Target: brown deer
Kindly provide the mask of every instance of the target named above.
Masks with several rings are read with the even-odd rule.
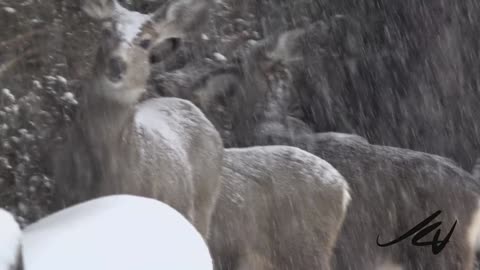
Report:
[[[332,262],[333,269],[343,270],[384,269],[455,269],[472,270],[480,232],[479,181],[459,167],[452,161],[439,156],[403,149],[372,144],[358,135],[335,133],[316,133],[306,130],[293,129],[289,119],[291,101],[286,96],[295,94],[298,89],[293,88],[288,76],[270,75],[277,74],[274,67],[279,66],[288,72],[289,61],[301,55],[301,41],[305,36],[296,30],[271,38],[271,46],[255,48],[245,58],[235,71],[228,70],[205,78],[197,88],[192,89],[192,98],[218,128],[222,128],[222,119],[243,119],[243,123],[232,121],[231,134],[223,132],[239,145],[247,146],[271,144],[297,146],[329,162],[346,180],[351,188],[352,201],[337,241]],[[415,235],[393,246],[381,247],[376,244],[377,236],[381,244],[397,238],[440,209],[441,215],[429,224],[429,229],[441,222],[440,231],[428,233],[420,242],[430,241],[438,232],[439,239],[444,239],[451,228],[457,222],[453,234],[440,254],[433,254],[431,246],[415,246],[411,244]],[[328,39],[328,26],[320,24],[303,32],[320,31]],[[218,112],[225,112],[230,117],[219,116]],[[312,48],[319,51],[323,48]]]
[[[67,138],[67,142],[56,159],[55,174],[58,207],[64,207],[100,196],[121,193],[155,198],[168,204],[187,217],[205,237],[208,233],[209,222],[220,187],[220,175],[223,147],[219,134],[202,112],[189,101],[175,98],[165,98],[151,99],[138,104],[141,96],[144,92],[150,69],[149,52],[153,47],[160,48],[166,56],[175,50],[179,40],[199,30],[207,19],[211,3],[207,0],[181,0],[169,1],[153,14],[147,15],[127,10],[114,0],[93,0],[84,2],[83,10],[92,17],[102,21],[103,29],[92,77],[83,88],[84,98]]]
[[[350,201],[349,189],[345,180],[330,164],[319,158],[295,147],[285,146],[265,146],[259,147],[225,149],[222,176],[222,190],[213,215],[210,232],[209,245],[217,270],[234,269],[238,270],[297,269],[301,270],[318,269],[330,269],[330,259]]]
[[[240,270],[245,269],[330,269],[330,260],[350,199],[348,186],[342,176],[328,163],[313,155],[294,147],[278,146],[238,148],[225,148],[222,175],[222,189],[214,213],[210,230],[209,246],[217,269],[221,270],[234,269]],[[233,67],[219,70],[196,83],[190,93],[188,89],[169,89],[171,94],[194,100],[207,114],[220,131],[224,131],[222,124],[222,116],[214,113],[219,112],[209,106],[221,98],[228,99],[230,89],[248,88],[248,81],[237,74],[238,68]],[[254,110],[254,107],[234,107],[248,100],[255,100],[256,93],[267,100],[271,99],[268,92],[259,91],[247,97],[242,95],[242,102],[222,104],[229,107],[224,109],[234,114],[242,110]],[[280,36],[275,57],[282,57],[282,53],[288,53],[286,39],[290,35],[298,35],[302,31],[295,31]],[[273,67],[272,63],[257,66],[247,60],[244,64],[252,71],[268,71]],[[249,118],[246,122],[236,122],[235,130],[239,131],[243,127],[248,128]],[[274,45],[268,41],[256,50],[258,54]],[[276,106],[271,106],[271,114],[265,115],[265,119],[271,117],[271,123],[276,117]],[[288,120],[293,125],[300,123],[299,128],[310,130],[293,117]],[[252,78],[263,79],[257,74],[252,74]],[[264,85],[268,87],[266,80]]]

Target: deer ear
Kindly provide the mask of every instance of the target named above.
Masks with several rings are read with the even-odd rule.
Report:
[[[283,33],[278,36],[275,40],[273,46],[271,50],[267,52],[267,57],[274,61],[278,61],[284,63],[288,63],[293,61],[302,60],[303,56],[301,46],[301,39],[305,33],[305,29],[295,29]]]
[[[83,0],[82,6],[82,10],[89,16],[94,19],[101,20],[109,19],[113,17],[115,6],[117,3],[116,4],[116,0]]]
[[[170,0],[159,10],[154,13],[152,19],[161,32],[166,36],[163,38],[181,38],[187,35],[200,31],[206,24],[208,22],[210,9],[213,4],[211,0]]]
[[[226,103],[233,98],[236,94],[240,92],[239,88],[241,84],[238,77],[233,73],[227,72],[223,72],[218,74],[209,74],[202,78],[202,85],[196,88],[193,95],[197,105],[202,109],[206,109],[212,105],[210,104],[215,104],[225,106],[229,105]]]
[[[311,24],[304,28],[299,28],[284,32],[278,35],[276,39],[273,40],[273,44],[268,45],[271,49],[267,51],[267,57],[274,61],[278,62],[287,63],[300,60],[303,60],[303,54],[306,47],[308,38],[314,33],[323,37],[326,37],[329,30],[328,26],[324,21],[318,21]]]

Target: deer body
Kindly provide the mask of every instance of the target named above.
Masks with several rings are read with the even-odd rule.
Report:
[[[249,123],[250,129],[243,129],[250,134],[238,136],[238,132],[233,127],[231,137],[243,139],[242,145],[289,145],[303,149],[327,161],[344,177],[351,187],[352,201],[343,224],[334,253],[333,269],[343,270],[384,269],[473,269],[474,254],[477,246],[480,224],[479,213],[480,186],[478,180],[446,158],[410,150],[369,144],[368,141],[357,135],[336,133],[312,133],[307,128],[292,130],[292,121],[288,119],[289,109],[289,100],[288,95],[292,94],[289,83],[285,84],[277,79],[269,80],[267,74],[256,71],[255,79],[239,76],[232,72],[228,75],[241,82],[235,91],[209,88],[208,85],[229,77],[224,74],[220,77],[210,77],[199,90],[207,92],[196,94],[207,99],[197,103],[211,119],[217,119],[216,111],[221,111],[222,104],[233,104],[240,108],[248,106],[259,110],[240,110],[232,112],[235,118],[254,119]],[[430,246],[418,247],[411,245],[412,239],[408,239],[396,245],[382,248],[376,245],[377,236],[385,237],[384,242],[395,239],[438,210],[442,210],[442,215],[435,222],[442,222],[440,237],[442,240],[456,220],[455,231],[445,249],[438,256],[432,253]],[[272,54],[266,53],[267,57],[247,56],[247,61],[256,61],[259,67],[265,60],[267,64],[277,61],[286,64],[296,53],[295,46],[302,37],[288,32],[279,38]],[[254,96],[245,92],[258,92],[261,96],[257,99],[245,100],[243,96]],[[431,240],[435,233],[430,233],[423,241]],[[255,117],[258,111],[262,117]],[[252,87],[241,87],[248,84]],[[279,56],[272,58],[267,55]]]
[[[317,157],[297,148],[284,146],[265,146],[267,147],[233,148],[225,150],[222,175],[222,190],[213,217],[209,245],[218,270],[233,269],[329,269],[330,258],[350,200],[348,186],[343,178],[331,165]]]
[[[182,33],[189,24],[183,21],[192,18],[178,18],[171,15],[182,9],[195,9],[191,12],[204,11],[196,5],[189,5],[190,1],[169,2],[169,4],[153,17],[143,16],[136,14],[124,19],[120,25],[108,25],[98,52],[93,77],[84,89],[85,98],[68,136],[66,145],[57,158],[56,171],[58,206],[67,206],[100,196],[121,193],[151,197],[169,204],[189,219],[203,235],[207,235],[209,222],[219,189],[221,164],[223,148],[219,134],[199,109],[188,101],[174,98],[154,99],[137,104],[141,95],[145,90],[145,86],[149,73],[149,44],[165,44],[167,49],[173,49],[169,46],[172,37],[181,36],[177,31]],[[129,15],[129,11],[122,8],[118,10],[118,4],[105,0],[98,2],[89,2],[85,8],[88,13],[100,17],[115,14]],[[129,32],[140,27],[136,35]],[[144,18],[143,24],[137,21]]]
[[[265,115],[273,111],[267,108],[274,106],[278,109],[275,114],[260,120],[256,125],[261,132],[254,132],[255,145],[276,144],[296,146],[318,156],[328,162],[342,174],[351,187],[352,200],[336,245],[331,268],[340,270],[383,269],[473,269],[480,233],[480,182],[450,160],[439,156],[405,149],[369,144],[367,140],[354,134],[301,132],[297,129],[292,130],[287,116],[289,112],[289,97],[292,93],[291,80],[283,80],[286,84],[277,79],[270,90],[273,94],[266,100]],[[376,245],[377,236],[385,237],[383,242],[395,239],[409,230],[421,221],[439,210],[443,213],[435,222],[442,221],[440,239],[445,238],[452,225],[457,221],[456,230],[441,254],[433,254],[430,246],[417,247],[411,244],[412,239],[408,239],[393,246],[383,248]],[[279,126],[276,130],[260,128],[266,124]],[[421,239],[425,241],[431,240],[435,231]],[[298,37],[292,36],[290,43],[294,44],[298,42]]]
[[[404,269],[473,269],[474,256],[480,223],[477,217],[480,212],[479,203],[479,186],[470,175],[444,158],[410,150],[374,145],[346,138],[315,138],[314,134],[311,138],[303,138],[299,144],[312,153],[326,160],[342,173],[352,189],[352,204],[339,237],[333,261],[334,269],[380,269],[379,265],[392,263],[400,266]],[[379,234],[383,242],[395,239],[438,210],[444,212],[436,221],[441,221],[442,240],[456,220],[458,221],[454,233],[446,247],[440,254],[434,255],[429,246],[423,247],[412,246],[410,238],[391,247],[380,248],[374,243]],[[434,233],[431,233],[422,240],[432,239]]]
[[[74,127],[71,139],[59,160],[57,179],[70,179],[66,181],[57,181],[62,200],[69,205],[98,196],[121,193],[126,193],[156,198],[169,204],[192,220],[205,218],[210,213],[201,211],[202,208],[213,208],[207,203],[215,197],[218,190],[218,176],[222,153],[221,140],[213,127],[198,109],[188,101],[172,98],[150,100],[141,104],[136,108],[124,108],[107,112],[100,110],[99,114],[87,116],[86,122]]]

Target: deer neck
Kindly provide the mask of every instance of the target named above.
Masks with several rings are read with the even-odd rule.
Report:
[[[68,142],[62,152],[67,158],[65,163],[60,163],[56,177],[73,177],[72,182],[76,189],[70,191],[65,195],[64,202],[59,202],[59,205],[70,205],[90,198],[88,194],[101,195],[104,190],[110,190],[121,191],[125,179],[131,179],[138,162],[138,145],[134,130],[134,117],[135,109],[133,104],[129,106],[112,101],[100,96],[94,95],[96,89],[90,85],[85,91],[81,104],[78,108],[73,124],[67,134]],[[64,190],[69,187],[60,187]]]
[[[99,144],[104,148],[107,146],[117,147],[124,144],[130,145],[134,129],[134,124],[135,104],[127,104],[116,101],[100,95],[96,95],[95,84],[85,94],[83,102],[77,116],[77,123],[81,129],[82,135],[96,146]]]

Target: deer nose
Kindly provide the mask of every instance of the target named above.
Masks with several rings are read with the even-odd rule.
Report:
[[[126,72],[127,68],[127,66],[124,60],[119,57],[111,57],[108,63],[108,78],[114,82],[117,82],[121,80]]]

